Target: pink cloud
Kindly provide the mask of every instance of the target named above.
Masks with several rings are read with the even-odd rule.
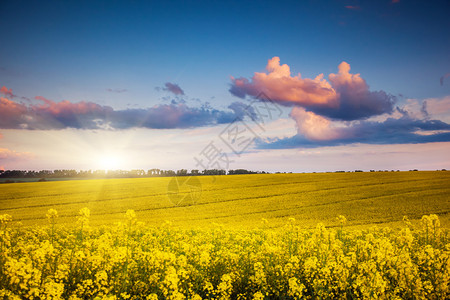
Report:
[[[55,117],[58,116],[67,116],[73,114],[79,114],[98,113],[108,109],[103,106],[99,105],[95,103],[82,101],[75,103],[65,100],[60,102],[56,102],[47,99],[41,96],[36,96],[35,99],[40,100],[45,103],[38,105],[34,106],[34,110],[39,112],[48,113]]]
[[[290,113],[290,117],[294,119],[296,123],[297,127],[298,133],[299,134],[305,137],[309,140],[318,141],[333,140],[343,138],[347,135],[346,128],[342,128],[337,126],[327,118],[323,117],[312,112],[307,111],[303,108],[299,107],[294,107]]]
[[[433,98],[427,99],[423,101],[423,106],[425,111],[430,117],[434,118],[448,122],[450,122],[450,96],[446,96],[442,98]]]
[[[179,103],[175,101],[169,104],[160,104],[146,109],[136,109],[115,110],[111,107],[83,101],[79,102],[71,102],[67,100],[56,102],[41,96],[34,97],[40,103],[26,105],[21,103],[17,103],[6,98],[0,97],[0,128],[7,129],[38,129],[42,130],[71,128],[84,129],[116,129],[139,128],[152,128],[156,129],[169,128],[187,128],[230,123],[247,115],[243,109],[248,105],[236,102],[230,105],[227,110],[218,110],[206,105],[199,107],[190,107],[183,102]]]
[[[25,106],[12,101],[4,97],[0,97],[0,128],[14,128],[18,126],[22,121],[23,117],[28,110]]]
[[[269,59],[266,67],[267,73],[255,73],[251,81],[245,78],[236,78],[232,77],[232,87],[230,90],[231,93],[242,98],[246,95],[256,96],[262,92],[266,94],[269,98],[288,104],[293,104],[305,106],[319,106],[332,107],[337,106],[337,96],[336,92],[328,82],[323,79],[323,74],[321,74],[314,79],[302,79],[301,74],[291,77],[290,67],[286,64],[280,65],[280,57],[274,57]]]
[[[93,129],[99,127],[95,120],[105,120],[108,116],[112,114],[114,110],[108,106],[102,106],[96,103],[83,101],[79,102],[71,102],[67,100],[59,102],[55,102],[39,95],[34,98],[43,102],[42,103],[30,106],[31,113],[34,122],[31,122],[32,128],[47,129],[45,128],[57,129],[69,127],[74,128],[84,128]]]
[[[66,100],[58,103],[40,96],[34,98],[43,102],[35,105],[26,105],[12,101],[4,97],[0,97],[0,128],[9,129],[55,129],[68,127],[77,128],[96,128],[95,119],[105,119],[107,115],[111,113],[113,109],[107,106],[103,106],[90,102],[81,102],[73,103]]]
[[[346,88],[351,90],[354,92],[365,92],[368,88],[366,82],[360,76],[360,74],[350,74],[350,65],[346,62],[342,62],[338,67],[339,72],[336,74],[331,73],[329,76],[329,80],[336,89],[341,89]]]
[[[0,160],[9,160],[24,159],[28,159],[33,157],[35,156],[31,153],[27,152],[19,152],[5,148],[0,148]]]
[[[251,79],[231,77],[231,87],[229,91],[234,95],[241,98],[248,96],[257,97],[262,92],[272,100],[288,106],[300,106],[308,110],[334,119],[349,120],[361,119],[392,112],[395,98],[382,91],[371,92],[366,82],[359,74],[350,74],[350,66],[347,62],[343,62],[338,66],[339,73],[329,75],[329,81],[325,80],[323,73],[313,79],[302,78],[300,74],[291,77],[290,67],[286,64],[280,65],[280,57],[274,57],[268,61],[265,74],[256,72]]]
[[[447,97],[440,98],[436,98],[428,99],[426,100],[428,112],[434,114],[446,114],[450,113],[450,96],[445,96]]]
[[[9,89],[4,86],[3,85],[0,89],[0,93],[4,94],[5,96],[13,98],[14,96],[15,98],[15,96],[12,91],[12,89]]]

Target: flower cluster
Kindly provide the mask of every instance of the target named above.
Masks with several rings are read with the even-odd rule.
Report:
[[[423,216],[420,228],[416,228],[406,219],[404,229],[370,228],[363,230],[342,230],[347,218],[338,216],[335,230],[318,223],[317,228],[308,230],[297,227],[295,219],[291,218],[283,228],[269,229],[264,221],[261,228],[247,231],[227,229],[219,225],[212,229],[190,230],[175,228],[168,222],[159,227],[148,227],[137,221],[135,212],[129,209],[124,216],[124,222],[113,226],[88,227],[90,212],[87,208],[80,211],[77,225],[72,228],[56,224],[58,213],[52,209],[46,214],[50,224],[46,226],[27,228],[12,226],[11,216],[1,216],[0,299],[234,299],[446,299],[450,299],[450,244],[447,231],[441,228],[437,215]]]

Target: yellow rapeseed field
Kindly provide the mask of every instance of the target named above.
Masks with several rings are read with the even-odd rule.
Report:
[[[171,178],[126,179],[8,184],[0,185],[0,299],[450,299],[450,240],[447,223],[450,209],[450,172],[386,172],[357,174],[288,174],[200,177],[201,193],[189,186],[178,194],[191,196],[169,200]]]
[[[450,172],[368,172],[362,173],[271,174],[238,175],[228,176],[204,176],[194,177],[201,188],[200,192],[190,185],[182,181],[189,177],[80,180],[52,182],[40,182],[13,184],[0,184],[0,214],[8,214],[25,225],[45,225],[47,210],[53,208],[58,210],[60,224],[73,224],[77,218],[77,212],[85,206],[91,210],[91,225],[109,225],[122,220],[122,216],[130,208],[138,213],[140,220],[149,225],[158,226],[166,221],[171,221],[174,227],[188,229],[199,229],[210,228],[213,222],[223,224],[228,228],[239,229],[252,229],[259,226],[261,218],[267,219],[270,228],[283,226],[289,217],[294,217],[302,228],[313,228],[320,222],[329,227],[338,226],[335,217],[339,215],[346,215],[350,227],[363,227],[375,224],[400,225],[403,216],[407,215],[415,225],[423,215],[437,214],[443,226],[450,229]],[[179,180],[179,198],[169,199],[172,191],[171,186],[175,179]]]
[[[170,222],[158,227],[149,227],[139,222],[133,209],[127,211],[122,222],[112,226],[90,227],[90,209],[82,208],[79,212],[76,226],[70,227],[58,225],[58,211],[50,208],[46,215],[49,225],[24,228],[14,226],[10,215],[0,215],[0,298],[9,299],[269,299],[448,299],[450,295],[450,244],[448,232],[440,227],[439,218],[435,215],[422,216],[420,228],[414,228],[406,217],[403,228],[394,230],[388,227],[345,231],[346,216],[337,216],[340,227],[329,229],[319,222],[316,229],[301,229],[294,218],[290,218],[287,224],[277,230],[267,229],[268,221],[263,219],[258,229],[241,231],[225,229],[217,223],[214,228],[202,230],[187,230],[172,228]]]

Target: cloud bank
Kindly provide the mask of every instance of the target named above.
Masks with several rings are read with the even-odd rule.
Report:
[[[105,106],[90,102],[71,102],[67,100],[56,102],[41,96],[36,96],[37,103],[27,105],[13,101],[4,97],[0,97],[0,129],[26,129],[33,130],[38,129],[42,130],[71,128],[82,129],[125,129],[137,127],[142,128],[164,129],[179,128],[188,128],[228,123],[244,118],[244,103],[236,102],[230,105],[228,110],[219,110],[206,105],[199,107],[190,107],[184,102],[173,101],[169,104],[159,104],[149,108],[116,110],[109,106]]]
[[[260,139],[257,143],[258,147],[263,149],[306,148],[343,145],[356,143],[375,144],[411,144],[437,142],[450,142],[450,124],[432,117],[443,115],[449,116],[450,110],[450,96],[442,99],[430,99],[423,101],[421,106],[418,100],[410,100],[402,108],[397,107],[396,112],[390,115],[384,120],[377,121],[373,120],[359,120],[350,122],[338,121],[333,121],[326,117],[307,111],[301,107],[294,107],[289,115],[296,123],[297,135],[286,138]]]
[[[406,116],[398,119],[394,118],[388,118],[385,122],[367,121],[358,121],[346,126],[337,126],[326,119],[317,115],[312,116],[307,112],[299,113],[293,116],[297,122],[298,134],[289,138],[258,140],[257,143],[258,148],[265,149],[307,148],[329,146],[336,146],[356,143],[373,144],[411,144],[437,142],[446,142],[450,141],[450,124],[437,120],[417,120]]]
[[[265,73],[255,72],[252,78],[231,78],[231,86],[229,91],[235,96],[242,98],[249,96],[257,98],[262,92],[273,101],[282,105],[293,107],[290,116],[296,123],[297,135],[285,138],[259,139],[256,145],[260,148],[271,149],[330,146],[358,143],[379,144],[420,143],[450,141],[450,125],[444,121],[450,116],[450,97],[445,97],[441,99],[428,99],[424,101],[409,99],[402,106],[396,105],[397,98],[383,91],[371,91],[368,85],[361,75],[350,73],[350,65],[343,61],[338,67],[338,73],[329,75],[327,81],[322,73],[313,79],[302,78],[300,74],[291,77],[290,67],[286,64],[280,65],[279,57],[274,57],[268,60]],[[259,100],[265,101],[264,97]]]
[[[310,111],[338,120],[357,120],[392,112],[396,98],[383,91],[370,91],[366,81],[358,74],[350,74],[350,64],[343,62],[339,65],[337,74],[330,74],[327,81],[322,73],[313,79],[302,78],[300,74],[291,77],[290,67],[286,64],[280,65],[280,57],[272,57],[266,67],[267,73],[255,73],[251,79],[232,77],[230,92],[237,97],[244,98],[248,96],[256,97],[262,92],[274,101],[287,106],[300,106]]]

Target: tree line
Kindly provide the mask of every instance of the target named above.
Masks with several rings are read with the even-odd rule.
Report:
[[[264,174],[269,173],[264,171],[252,171],[244,169],[228,170],[228,171],[219,169],[199,170],[194,169],[190,171],[186,169],[181,169],[176,171],[172,170],[152,169],[147,170],[139,169],[133,170],[73,170],[42,170],[38,171],[26,170],[0,170],[0,178],[78,178],[130,178],[153,177],[189,176],[216,175],[226,175],[249,174]]]

